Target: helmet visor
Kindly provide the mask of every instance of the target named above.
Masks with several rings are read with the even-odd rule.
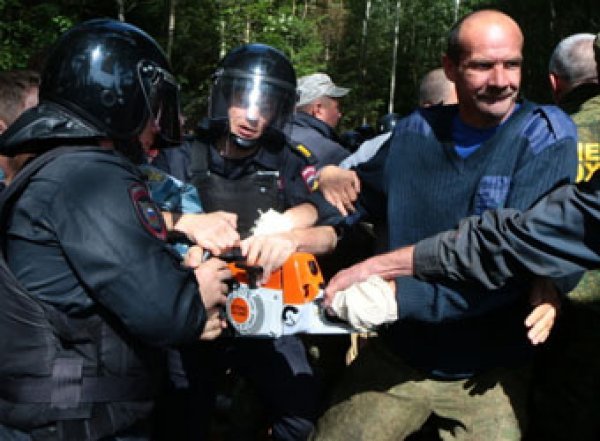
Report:
[[[252,75],[242,72],[225,72],[217,77],[212,91],[210,113],[211,119],[229,119],[229,109],[233,107],[243,110],[246,118],[250,121],[264,119],[268,127],[279,130],[283,130],[293,113],[295,101],[295,90],[285,83],[276,81],[275,79],[258,74]]]
[[[138,66],[138,73],[147,108],[152,119],[160,129],[160,136],[164,142],[170,145],[181,144],[181,122],[179,94],[179,86],[174,76],[166,70],[148,61],[141,61]]]

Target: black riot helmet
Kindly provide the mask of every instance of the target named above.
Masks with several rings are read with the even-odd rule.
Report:
[[[179,87],[171,72],[169,64],[162,50],[150,36],[135,26],[118,21],[106,19],[95,19],[77,25],[61,36],[47,60],[42,76],[39,94],[40,100],[57,103],[92,124],[109,138],[119,141],[129,141],[141,133],[150,118],[154,119],[160,128],[160,137],[164,144],[175,144],[181,141],[179,98]]]
[[[262,44],[247,44],[230,51],[219,64],[214,76],[210,100],[209,116],[213,124],[219,123],[228,128],[230,108],[235,107],[244,110],[246,119],[251,123],[262,117],[267,121],[266,131],[274,130],[282,132],[288,126],[293,114],[297,97],[296,90],[296,75],[291,63],[283,53],[269,46]],[[243,148],[251,148],[255,145],[256,139],[248,139],[239,134],[232,134],[237,145]]]
[[[367,124],[362,124],[362,125],[354,129],[362,136],[362,137],[364,141],[368,140],[376,136],[376,132],[374,128],[371,125]]]
[[[396,113],[389,113],[379,118],[377,125],[378,133],[381,134],[391,132],[400,118],[400,115]]]
[[[343,147],[353,153],[357,150],[364,140],[363,136],[359,132],[355,130],[352,130],[344,132],[340,135],[340,140]]]

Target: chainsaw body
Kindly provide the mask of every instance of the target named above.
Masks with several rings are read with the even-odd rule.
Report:
[[[251,267],[239,262],[232,262],[228,264],[235,280],[226,302],[226,313],[229,323],[239,335],[244,336],[276,338],[280,336],[300,333],[319,334],[341,334],[353,332],[353,328],[348,324],[328,316],[322,306],[324,281],[319,267],[313,255],[306,253],[294,253],[281,268],[272,273],[268,281],[260,287],[257,283],[263,271],[258,267]]]

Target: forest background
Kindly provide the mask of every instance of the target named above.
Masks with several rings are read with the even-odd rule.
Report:
[[[261,42],[277,47],[290,57],[299,76],[317,71],[328,72],[338,85],[353,88],[343,102],[343,118],[340,131],[366,123],[374,125],[379,116],[393,111],[404,115],[415,107],[418,82],[424,73],[439,66],[448,31],[457,18],[473,10],[490,7],[507,12],[520,24],[525,35],[524,64],[522,95],[543,104],[551,101],[547,76],[548,59],[557,42],[574,32],[600,32],[600,0],[291,0],[66,0],[46,2],[22,0],[0,0],[0,69],[26,68],[41,69],[44,56],[59,35],[74,24],[90,18],[109,17],[134,23],[155,37],[167,52],[182,87],[183,108],[189,122],[195,122],[205,115],[211,74],[219,60],[229,49],[248,42]]]

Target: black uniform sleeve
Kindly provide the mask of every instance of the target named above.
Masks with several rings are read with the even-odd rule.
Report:
[[[124,160],[117,161],[85,159],[72,164],[66,178],[60,182],[62,189],[53,200],[48,217],[54,225],[57,237],[67,259],[90,296],[116,316],[132,334],[153,345],[173,345],[197,339],[205,324],[205,313],[193,272],[181,267],[178,257],[163,241],[164,225],[155,205],[150,201],[145,185]]]
[[[420,242],[415,246],[414,263],[415,275],[423,280],[446,279],[460,281],[469,280],[477,282],[488,288],[500,287],[509,279],[529,273],[549,277],[563,277],[582,270],[600,267],[600,173],[597,172],[589,183],[563,186],[552,192],[524,213],[509,209],[485,212],[481,217],[474,217],[463,220],[456,231],[445,232]]]
[[[283,185],[284,189],[286,208],[292,207],[304,203],[309,203],[315,206],[318,212],[318,218],[317,225],[325,225],[336,226],[344,222],[344,218],[334,206],[328,203],[320,191],[312,191],[315,183],[316,173],[316,163],[308,161],[303,157],[295,152],[291,148],[285,150],[285,154],[282,172]],[[303,145],[302,148],[307,149]]]

